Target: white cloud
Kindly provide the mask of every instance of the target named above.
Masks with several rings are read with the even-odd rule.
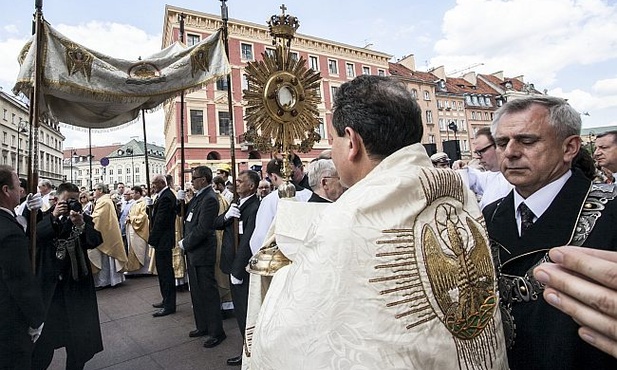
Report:
[[[486,0],[458,0],[456,6],[445,13],[442,26],[443,38],[435,44],[436,57],[431,61],[434,66],[445,65],[450,69],[462,68],[469,64],[483,62],[487,73],[502,69],[510,76],[523,74],[538,85],[549,85],[555,81],[557,72],[569,65],[587,65],[617,58],[617,5],[597,0],[514,0],[508,1]]]
[[[592,87],[592,88],[596,93],[600,94],[613,95],[617,95],[617,78],[614,78],[610,79],[606,79],[597,81]]]
[[[9,24],[11,25],[6,25],[3,27],[4,31],[5,31],[10,34],[17,34],[19,31],[17,26],[13,24]]]

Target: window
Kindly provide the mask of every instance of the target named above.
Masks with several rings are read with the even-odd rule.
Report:
[[[298,52],[291,52],[290,55],[290,59],[296,61],[300,60],[299,59],[299,55]]]
[[[315,131],[320,135],[322,139],[325,137],[325,127],[323,118],[318,118],[319,123],[318,127],[316,127]]]
[[[430,95],[429,91],[425,90],[423,92],[424,96],[424,100],[430,100]]]
[[[430,134],[429,133],[428,138],[429,143],[435,143],[435,136],[434,134]]]
[[[114,173],[114,172],[113,168],[110,168],[109,170],[109,174],[111,177]]]
[[[411,94],[413,98],[417,99],[418,95],[418,93],[417,88],[416,90],[415,88],[411,90]]]
[[[318,58],[317,56],[309,56],[309,67],[315,71],[319,71],[319,67]]]
[[[190,47],[200,42],[200,36],[198,35],[191,34],[187,34],[186,39],[186,45]]]
[[[246,74],[242,74],[242,79],[241,86],[242,90],[248,90],[248,78]]]
[[[12,113],[11,121],[14,125],[15,122],[16,113],[15,115],[15,113]]]
[[[3,142],[4,144],[8,144],[7,141],[8,136],[6,132],[3,132]]]
[[[276,57],[275,56],[275,49],[271,48],[266,48],[265,51],[266,55],[267,55],[272,58]]]
[[[322,98],[321,87],[322,87],[321,83],[319,83],[319,87],[315,90],[317,95],[320,99]]]
[[[485,119],[486,120],[488,121],[490,118],[489,117],[489,113],[487,112],[484,113]]]
[[[3,118],[6,122],[7,118],[7,111],[8,113],[7,109],[4,109],[3,112]]]
[[[95,175],[99,175],[100,171],[97,167],[94,171],[94,173]]]
[[[241,43],[241,59],[244,60],[253,60],[253,47],[251,44]]]
[[[465,97],[465,101],[468,106],[472,105],[472,101],[471,96],[467,95]]]
[[[120,175],[122,174],[122,168],[118,168],[117,170],[117,174]]]
[[[124,173],[129,174],[131,173],[131,169],[132,168],[128,167],[126,168],[126,172]]]
[[[219,126],[219,135],[222,136],[229,136],[230,134],[230,121],[229,112],[218,112]]]
[[[370,75],[370,67],[364,66],[362,68],[362,74],[365,75]]]
[[[476,113],[477,112],[473,111],[471,113],[471,118],[474,120],[476,120]]]
[[[338,74],[338,71],[337,60],[333,59],[328,59],[328,65],[329,73],[332,74]]]
[[[136,174],[140,173],[140,168],[139,166],[134,168],[134,173]]]
[[[485,105],[490,107],[491,106],[492,106],[491,102],[490,97],[486,96],[488,97],[483,98],[485,99]]]
[[[384,77],[385,75],[385,70],[381,69],[378,69],[378,76],[380,76]]]
[[[354,78],[355,76],[355,68],[353,63],[346,63],[346,76],[349,78]]]
[[[227,77],[222,77],[216,80],[216,89],[220,91],[226,91],[228,87],[227,82]]]
[[[125,178],[125,183],[132,183],[131,180],[131,176],[127,175]]]
[[[472,99],[472,105],[478,106],[479,105],[478,98],[475,94],[471,99]]]
[[[335,98],[339,87],[337,86],[331,86],[331,99],[333,103],[334,101]]]
[[[445,120],[443,118],[439,118],[438,121],[439,129],[442,131],[446,130]]]
[[[141,182],[140,177],[140,175],[136,175],[135,177],[135,181],[136,183],[140,183]]]
[[[191,135],[202,135],[204,134],[203,125],[203,111],[201,110],[190,110]]]
[[[426,112],[426,120],[427,124],[432,124],[433,122],[433,118],[432,111],[428,110]]]

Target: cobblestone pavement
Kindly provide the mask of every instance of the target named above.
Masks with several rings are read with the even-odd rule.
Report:
[[[235,318],[228,318],[223,323],[228,338],[217,347],[209,349],[202,346],[203,338],[189,338],[188,333],[195,328],[189,292],[185,290],[177,293],[177,313],[168,316],[156,318],[151,316],[155,310],[150,304],[160,301],[160,295],[157,278],[153,276],[131,277],[118,286],[101,290],[97,292],[104,351],[97,354],[86,365],[85,369],[142,370],[149,370],[228,369],[240,369],[226,365],[226,359],[240,354],[242,341]],[[55,353],[50,369],[64,369],[65,353],[63,349],[59,349]]]

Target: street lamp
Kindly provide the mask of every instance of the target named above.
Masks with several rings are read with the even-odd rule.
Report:
[[[16,171],[19,177],[20,173],[20,167],[21,159],[20,154],[21,150],[20,139],[20,134],[23,133],[27,133],[26,126],[27,128],[28,122],[26,121],[22,121],[21,118],[17,126],[17,160]]]
[[[595,149],[594,146],[596,135],[594,131],[589,131],[587,137],[588,135],[588,144],[590,152],[590,153],[592,156],[593,157]]]
[[[73,182],[73,161],[77,154],[75,150],[73,150],[72,154],[71,152],[70,165],[70,173],[71,171],[70,179],[71,185]]]

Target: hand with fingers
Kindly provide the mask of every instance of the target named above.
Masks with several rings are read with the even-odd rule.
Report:
[[[572,317],[581,327],[578,332],[580,337],[585,341],[603,351],[617,358],[617,251],[610,251],[579,247],[567,246],[552,249],[549,253],[552,263],[543,263],[534,270],[534,278],[547,285],[543,295],[547,302]]]

